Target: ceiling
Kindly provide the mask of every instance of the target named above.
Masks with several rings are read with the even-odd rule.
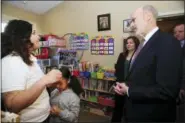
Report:
[[[19,8],[25,9],[26,10],[40,15],[45,13],[49,11],[51,9],[55,7],[59,4],[63,2],[64,1],[18,1],[12,0],[10,1],[4,1],[4,3],[6,3],[10,4]]]

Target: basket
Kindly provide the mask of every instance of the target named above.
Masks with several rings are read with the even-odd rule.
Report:
[[[109,72],[105,72],[104,75],[105,78],[109,78],[110,77],[110,73]]]
[[[96,96],[92,96],[87,99],[91,102],[97,102],[98,100]]]
[[[79,72],[80,77],[84,77],[84,72]]]
[[[104,73],[102,72],[97,72],[97,78],[99,79],[103,79],[104,77]]]
[[[90,72],[85,71],[84,73],[84,77],[89,78],[90,78],[91,74]]]
[[[73,72],[72,72],[74,76],[78,77],[80,73],[79,70],[73,70]]]
[[[100,96],[99,98],[98,96],[98,103],[99,103],[105,106],[109,106],[114,107],[115,105],[115,101],[111,99],[105,98]]]
[[[97,73],[95,72],[91,72],[91,78],[97,78]]]

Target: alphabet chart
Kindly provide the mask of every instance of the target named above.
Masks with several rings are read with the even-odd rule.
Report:
[[[94,55],[114,55],[114,38],[111,36],[97,36],[91,40],[91,54]]]

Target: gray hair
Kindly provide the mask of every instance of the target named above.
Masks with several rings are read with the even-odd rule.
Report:
[[[143,11],[147,11],[151,12],[154,18],[157,19],[158,15],[158,11],[151,5],[146,5],[142,7]]]

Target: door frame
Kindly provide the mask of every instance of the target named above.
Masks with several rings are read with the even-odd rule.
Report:
[[[161,13],[159,12],[157,20],[158,19],[169,17],[182,16],[184,15],[184,10],[180,10],[178,11],[167,12]]]

